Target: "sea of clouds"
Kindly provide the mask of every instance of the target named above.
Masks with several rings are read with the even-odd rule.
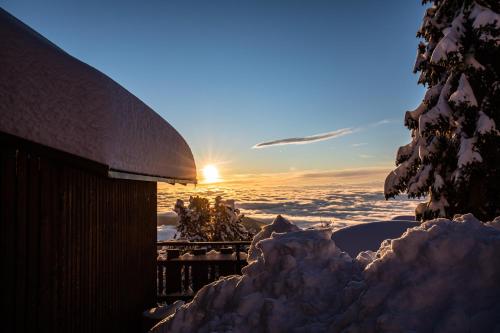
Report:
[[[315,184],[311,185],[303,184],[289,184],[285,185],[273,184],[269,185],[245,183],[220,183],[216,184],[204,184],[195,186],[164,185],[158,187],[158,209],[159,215],[168,216],[176,216],[171,210],[177,198],[187,201],[191,195],[199,195],[212,199],[219,195],[226,199],[236,199],[236,206],[247,216],[266,222],[271,222],[277,214],[282,214],[302,228],[325,222],[331,222],[334,229],[357,223],[389,220],[395,217],[413,215],[415,207],[419,201],[409,199],[402,197],[386,201],[383,194],[382,185],[377,183],[365,184]]]

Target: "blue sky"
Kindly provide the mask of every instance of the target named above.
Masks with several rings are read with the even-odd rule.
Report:
[[[76,1],[0,0],[1,6],[71,54],[105,73],[141,99],[171,123],[184,137],[191,146],[199,167],[210,162],[218,163],[223,175],[231,173],[265,173],[312,170],[328,170],[388,166],[392,165],[397,147],[409,141],[409,133],[403,126],[404,111],[416,107],[423,96],[423,87],[417,85],[412,69],[418,41],[415,37],[424,10],[419,0],[401,1],[354,0],[350,1],[152,1]],[[251,149],[255,144],[284,138],[308,136],[337,130],[352,127],[353,133],[324,141],[301,145],[274,146],[262,149]]]

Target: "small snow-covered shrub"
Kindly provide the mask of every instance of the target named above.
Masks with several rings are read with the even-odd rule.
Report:
[[[223,201],[221,197],[217,196],[214,201],[214,205],[212,209],[212,220],[210,233],[212,241],[250,240],[252,236],[242,224],[242,220],[244,216],[235,206],[234,200],[229,200]]]
[[[177,227],[178,233],[175,238],[193,241],[223,241],[250,240],[253,235],[245,229],[242,223],[243,215],[235,206],[234,200],[224,200],[219,196],[215,197],[214,205],[210,206],[209,199],[196,196],[192,196],[189,200],[189,205],[186,207],[183,201],[178,199],[173,210],[179,215],[179,222]]]
[[[173,209],[179,217],[177,229],[180,238],[192,241],[208,241],[210,236],[208,232],[209,225],[211,221],[211,213],[208,199],[195,196],[189,198],[189,205],[186,207],[183,200],[178,199]]]
[[[303,230],[272,234],[256,243],[257,256],[243,271],[243,275],[227,277],[206,286],[200,290],[192,302],[185,305],[154,328],[153,332],[408,332],[492,332],[500,328],[500,231],[488,224],[484,224],[469,214],[451,220],[437,219],[408,230],[399,238],[383,242],[377,252],[362,253],[354,260],[332,242],[330,230]]]

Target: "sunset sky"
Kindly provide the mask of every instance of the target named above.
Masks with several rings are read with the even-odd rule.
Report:
[[[397,147],[409,141],[409,133],[403,126],[404,111],[416,107],[423,95],[423,87],[417,85],[412,69],[418,41],[414,38],[424,10],[419,1],[251,1],[209,1],[192,3],[188,1],[76,1],[0,0],[1,6],[69,53],[103,72],[132,92],[172,124],[183,136],[191,147],[199,169],[208,164],[215,164],[224,179],[244,174],[320,174],[326,177],[353,169],[359,176],[384,178],[380,169],[391,169]],[[269,145],[259,149],[252,148],[257,144],[296,137],[300,145]],[[331,132],[332,138],[317,142],[301,138]]]

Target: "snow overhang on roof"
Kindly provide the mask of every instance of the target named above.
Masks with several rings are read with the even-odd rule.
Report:
[[[191,150],[183,138],[172,126],[135,96],[101,72],[69,55],[5,11],[0,9],[0,107],[0,131],[50,147],[104,164],[109,167],[109,176],[113,177],[184,183],[196,183],[196,167]]]

